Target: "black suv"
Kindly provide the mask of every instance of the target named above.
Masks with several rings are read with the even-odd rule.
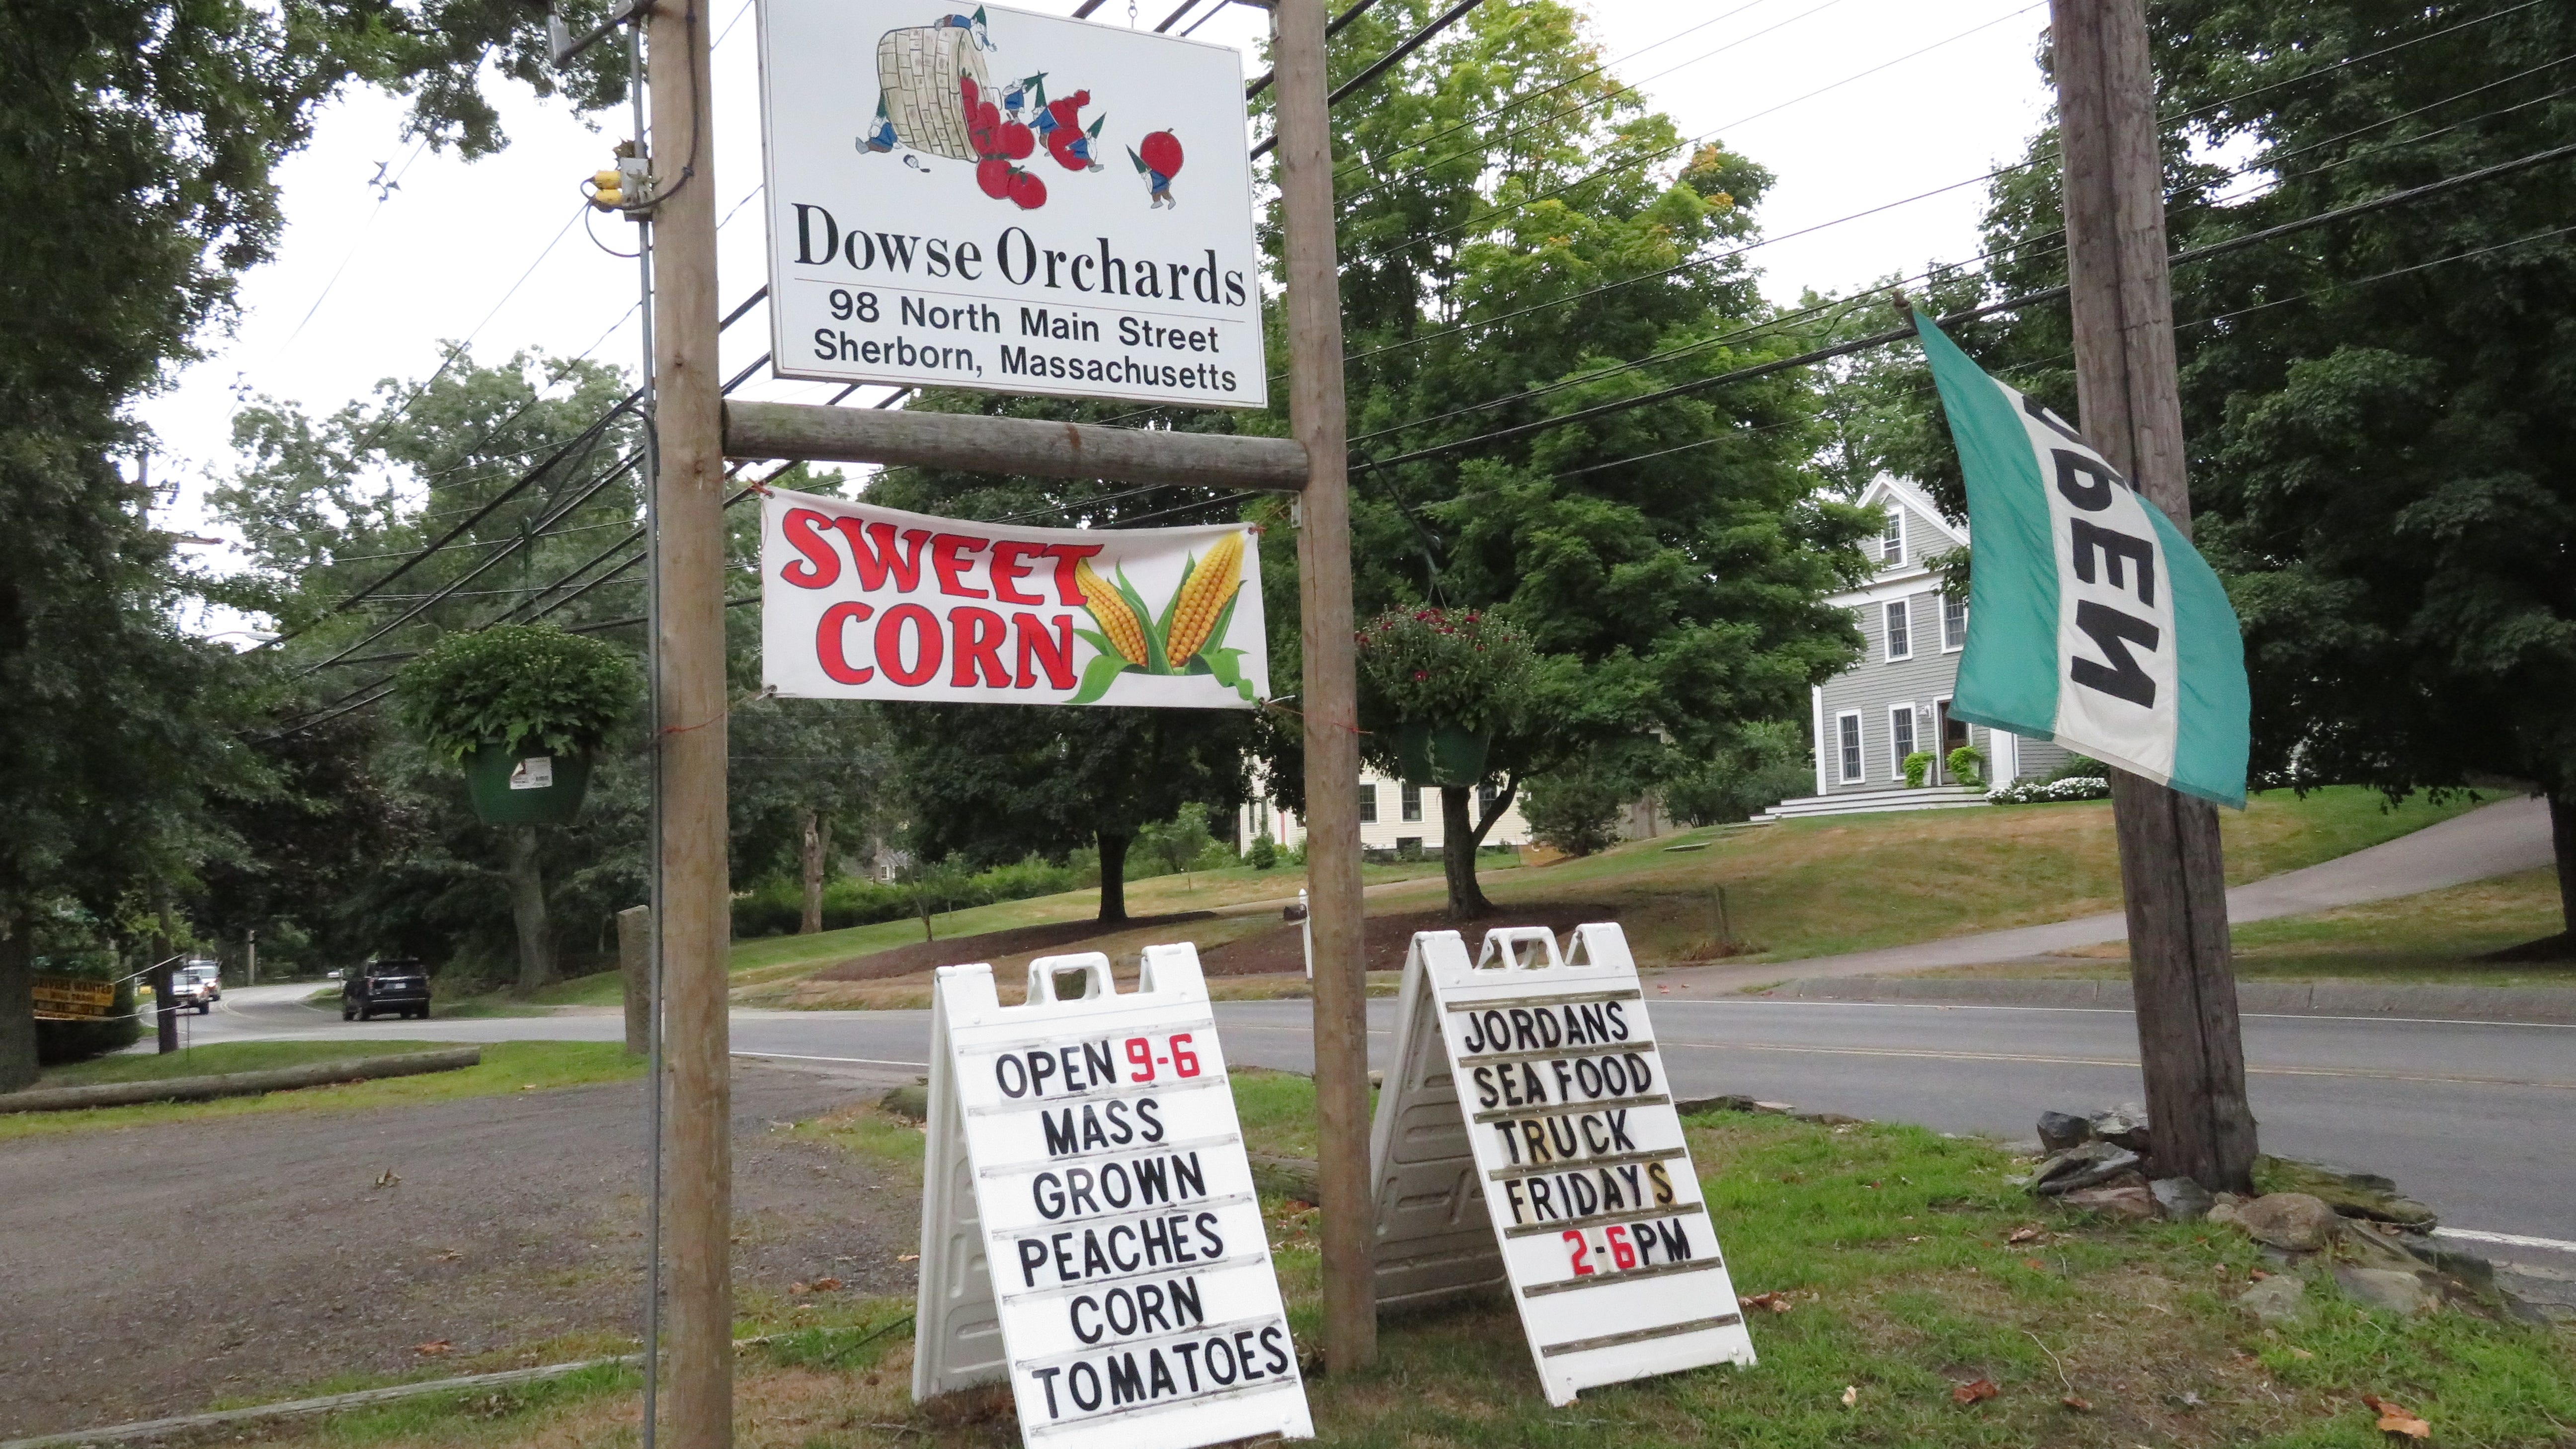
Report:
[[[427,1019],[430,1009],[430,988],[426,966],[415,959],[373,961],[343,979],[342,1020],[367,1020],[382,1012]]]

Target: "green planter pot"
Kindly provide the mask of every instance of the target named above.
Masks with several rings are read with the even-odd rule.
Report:
[[[1408,721],[1397,726],[1394,743],[1402,779],[1409,784],[1445,787],[1471,787],[1482,779],[1491,738],[1489,732],[1475,731],[1454,725]]]
[[[488,745],[469,754],[464,762],[472,806],[483,823],[502,825],[569,824],[578,816],[589,783],[591,762],[587,755],[551,755],[531,745],[515,750]]]

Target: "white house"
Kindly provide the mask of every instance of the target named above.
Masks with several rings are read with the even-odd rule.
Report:
[[[1357,789],[1363,850],[1371,852],[1438,854],[1445,839],[1438,789],[1413,785],[1363,769]],[[1236,835],[1247,847],[1253,838],[1266,833],[1282,849],[1293,849],[1306,838],[1303,818],[1264,799],[1256,799],[1239,810]],[[1531,837],[1517,795],[1486,835],[1484,846],[1525,845]],[[1478,819],[1491,806],[1494,790],[1488,785],[1479,789],[1474,811]]]
[[[2051,773],[2070,758],[2062,747],[1952,718],[1949,705],[1967,633],[1967,605],[1943,595],[1937,563],[1942,555],[1967,546],[1968,530],[1945,519],[1927,495],[1911,482],[1884,476],[1866,488],[1858,502],[1885,508],[1888,524],[1876,547],[1880,567],[1866,586],[1830,597],[1829,602],[1853,611],[1866,648],[1851,668],[1811,692],[1816,795],[1785,801],[1766,813],[1771,817],[1983,804],[1983,791],[1963,788],[1950,778],[1946,757],[1963,744],[1983,754],[1988,784]],[[1934,757],[1924,788],[1907,788],[1902,761],[1919,750]]]

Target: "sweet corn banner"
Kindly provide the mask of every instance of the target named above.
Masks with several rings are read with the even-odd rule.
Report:
[[[1255,530],[1244,525],[1142,530],[1033,529],[920,515],[815,495],[770,489],[764,498],[761,560],[764,682],[782,697],[1250,709],[1267,696],[1266,640]]]
[[[1969,627],[1950,712],[1958,718],[2061,744],[2188,794],[2243,809],[2249,742],[2250,701],[2239,626],[2222,584],[2188,539],[2071,427],[2040,404],[1984,373],[1918,310],[1915,319],[1962,463],[1972,528]]]

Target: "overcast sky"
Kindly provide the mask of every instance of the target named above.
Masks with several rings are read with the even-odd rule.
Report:
[[[637,263],[606,254],[587,236],[577,186],[628,132],[623,107],[586,119],[493,81],[511,143],[501,154],[469,164],[401,139],[401,102],[358,90],[319,117],[314,143],[280,168],[286,224],[275,261],[242,278],[238,325],[139,412],[158,435],[155,480],[181,483],[178,502],[159,516],[168,527],[221,534],[205,510],[206,483],[232,468],[231,418],[242,395],[266,394],[322,415],[388,380],[426,377],[455,340],[470,338],[475,359],[493,364],[524,348],[636,364]],[[2041,123],[2049,99],[2033,59],[2048,11],[2044,0],[1579,0],[1612,67],[1692,137],[1715,137],[1772,169],[1779,181],[1758,212],[1764,235],[1781,239],[1755,252],[1768,296],[1789,302],[1807,288],[1846,291],[1882,275],[1974,255],[1984,187],[1971,184],[1806,235],[1791,234],[1974,177],[2015,156]],[[764,281],[759,186],[756,46],[749,0],[704,0],[716,28],[714,184],[718,198],[721,292],[728,309]],[[1267,14],[1235,4],[1198,29],[1195,38],[1251,48]],[[725,335],[721,360],[728,376],[766,350],[766,319],[756,311]],[[761,377],[737,395],[818,402],[837,388]],[[633,227],[611,215],[587,222],[601,244],[631,250]],[[1179,0],[1144,0],[1136,24],[1152,28]],[[1127,0],[1110,0],[1091,19],[1126,25]],[[1018,8],[1069,14],[1076,0],[1031,0]],[[193,550],[220,570],[228,549]],[[380,168],[400,189],[371,186]],[[957,7],[926,0],[925,14]]]

